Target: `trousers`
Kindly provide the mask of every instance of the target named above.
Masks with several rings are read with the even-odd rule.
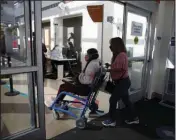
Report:
[[[79,84],[75,85],[73,84],[65,83],[61,85],[60,86],[60,87],[58,91],[57,96],[63,91],[68,92],[70,92],[77,95],[84,96],[88,96],[88,95],[90,91],[90,87],[87,85]],[[66,95],[61,95],[56,102],[57,103],[60,101],[62,101]]]
[[[129,119],[134,119],[136,117],[136,113],[135,112],[132,104],[129,98],[128,88],[129,90],[131,83],[131,82],[128,76],[127,78],[125,78],[120,80],[114,81],[115,83],[115,87],[113,91],[109,100],[110,105],[109,108],[109,116],[112,121],[116,121],[116,112],[117,102],[120,100],[122,100],[126,107],[128,114],[129,118],[127,119],[131,120]]]

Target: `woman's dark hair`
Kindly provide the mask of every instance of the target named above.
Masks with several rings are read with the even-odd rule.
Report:
[[[89,58],[88,62],[87,62],[85,67],[83,71],[84,73],[89,63],[93,60],[97,59],[99,56],[97,49],[93,48],[92,48],[87,50],[87,54]]]
[[[87,54],[89,57],[89,61],[93,60],[98,58],[99,56],[97,49],[93,48],[87,50]]]
[[[112,38],[110,41],[110,48],[113,53],[113,60],[111,61],[114,61],[117,55],[122,52],[127,53],[126,48],[122,39],[118,37],[114,37],[116,38]]]

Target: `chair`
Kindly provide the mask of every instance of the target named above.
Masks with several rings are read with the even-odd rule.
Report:
[[[98,92],[102,84],[103,84],[106,73],[105,69],[102,66],[97,73],[96,72],[95,77],[92,84],[90,86],[90,92],[86,99],[80,97],[71,93],[67,92],[62,92],[58,95],[53,103],[50,108],[50,109],[54,110],[54,114],[53,114],[55,119],[60,119],[59,112],[62,112],[67,114],[71,116],[76,119],[76,126],[81,129],[82,129],[86,128],[87,124],[87,120],[85,116],[85,114],[88,108],[92,111],[93,110],[101,112],[101,111],[98,110],[98,105],[95,104],[95,101],[98,94]],[[63,95],[64,94],[71,97],[75,98],[80,101],[68,101],[64,100],[64,102],[72,103],[76,103],[81,104],[85,107],[82,108],[82,111],[79,117],[77,116],[73,113],[68,110],[65,110],[60,107],[56,106],[56,102],[59,97]],[[72,82],[69,84],[73,84]]]

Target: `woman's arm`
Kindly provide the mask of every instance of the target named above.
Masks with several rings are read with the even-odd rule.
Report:
[[[94,78],[94,73],[90,73],[86,75],[83,73],[81,73],[78,78],[80,83],[83,84],[87,84],[87,85],[92,83],[92,82]]]
[[[79,76],[79,80],[81,84],[91,84],[94,79],[95,74],[99,68],[99,62],[90,62],[86,69],[85,73],[81,73]]]

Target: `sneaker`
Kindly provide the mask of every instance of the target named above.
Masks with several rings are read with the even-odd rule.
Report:
[[[125,120],[125,123],[130,124],[139,124],[139,118],[137,116],[135,119],[131,120]]]
[[[114,126],[112,127],[116,126],[116,122],[114,121],[108,120],[106,120],[101,123],[105,126]]]
[[[45,102],[44,102],[47,107],[51,107],[51,106],[53,103],[55,99],[54,97],[50,97],[52,98],[49,100],[45,100]]]
[[[63,103],[61,106],[61,109],[65,110],[69,110],[68,105],[67,103]]]
[[[62,109],[67,111],[69,109],[67,105],[60,108],[62,108]]]

